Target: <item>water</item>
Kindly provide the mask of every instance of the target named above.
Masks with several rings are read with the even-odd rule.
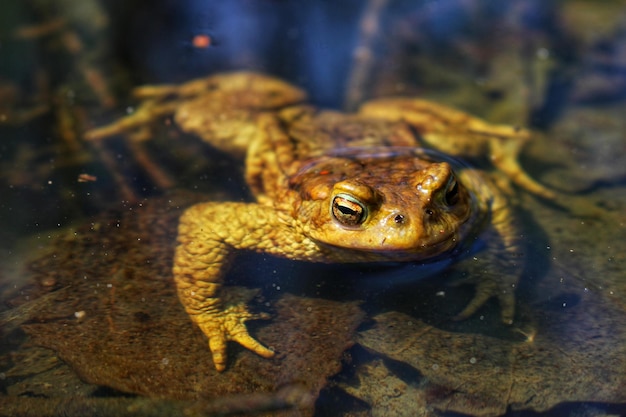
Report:
[[[0,229],[1,243],[0,298],[0,415],[206,415],[267,410],[268,415],[365,416],[428,415],[597,416],[626,414],[625,211],[625,143],[624,2],[563,1],[313,2],[151,2],[52,2],[31,0],[0,5]],[[239,258],[227,277],[254,311],[271,317],[247,323],[252,335],[278,352],[273,359],[262,359],[231,342],[227,372],[216,374],[205,339],[182,310],[170,275],[178,215],[189,205],[204,200],[250,200],[239,163],[185,134],[167,117],[128,135],[98,141],[85,141],[84,132],[137,110],[138,101],[129,96],[132,86],[180,82],[226,69],[259,69],[304,87],[314,105],[347,110],[374,96],[414,95],[456,106],[493,122],[530,127],[534,133],[520,160],[532,178],[564,195],[556,204],[516,190],[526,260],[517,290],[516,317],[511,327],[500,323],[500,307],[494,299],[466,321],[451,320],[473,296],[474,286],[452,284],[476,273],[471,258],[450,270],[446,261],[433,265],[336,266],[279,260],[261,254]]]

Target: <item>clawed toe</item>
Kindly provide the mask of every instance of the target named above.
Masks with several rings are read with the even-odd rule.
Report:
[[[269,358],[274,355],[274,351],[264,346],[250,335],[244,323],[249,320],[263,318],[268,318],[269,314],[253,314],[247,311],[246,306],[239,305],[232,306],[218,315],[213,315],[209,317],[205,316],[196,321],[202,331],[208,338],[209,347],[211,351],[214,364],[217,371],[221,372],[225,370],[228,358],[227,353],[227,342],[232,341],[237,342],[245,348],[265,358]]]
[[[477,285],[476,294],[465,308],[452,319],[456,321],[464,320],[470,317],[478,311],[487,301],[493,297],[497,297],[501,308],[501,319],[504,324],[508,325],[512,325],[515,312],[515,297],[513,289],[502,289],[493,282],[488,281]]]

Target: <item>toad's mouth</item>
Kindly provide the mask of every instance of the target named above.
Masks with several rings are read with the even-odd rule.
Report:
[[[448,230],[450,231],[422,239],[418,242],[408,243],[395,243],[384,237],[380,238],[380,242],[372,241],[367,244],[357,241],[353,241],[346,239],[339,242],[327,242],[317,241],[318,245],[327,249],[327,251],[336,252],[338,256],[345,262],[404,261],[417,261],[429,259],[452,252],[458,246],[461,241],[458,230]]]
[[[400,244],[388,243],[385,238],[382,239],[381,244],[378,248],[374,247],[366,248],[362,249],[386,254],[392,257],[401,257],[405,256],[414,259],[416,258],[421,259],[428,258],[442,254],[452,250],[456,247],[459,241],[458,234],[456,230],[438,234],[427,239],[423,239],[418,242],[411,244]]]

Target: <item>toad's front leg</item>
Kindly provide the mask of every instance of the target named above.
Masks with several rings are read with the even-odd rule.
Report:
[[[480,211],[489,214],[489,225],[479,234],[486,245],[486,249],[472,255],[472,265],[470,277],[462,282],[475,284],[476,292],[470,303],[454,318],[460,320],[469,318],[492,297],[497,298],[500,304],[502,321],[506,324],[512,324],[515,313],[515,290],[525,263],[525,256],[522,243],[522,236],[516,216],[506,196],[500,192],[490,177],[484,176],[478,171],[468,169],[459,174],[463,181],[473,183],[476,195],[480,197],[478,204],[482,206]]]
[[[224,371],[227,362],[226,345],[230,339],[265,358],[273,356],[274,352],[262,345],[249,335],[244,322],[258,317],[249,312],[244,301],[229,302],[227,288],[222,287],[222,280],[236,249],[259,249],[265,237],[271,234],[271,230],[279,230],[278,221],[267,208],[254,204],[226,203],[208,203],[196,205],[190,208],[181,216],[178,234],[178,244],[175,254],[173,272],[180,300],[190,317],[207,337],[215,366],[218,371]],[[254,218],[255,225],[248,224]]]

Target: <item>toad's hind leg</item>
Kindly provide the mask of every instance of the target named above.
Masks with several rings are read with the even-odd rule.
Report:
[[[490,144],[490,159],[496,168],[507,175],[514,183],[523,189],[535,195],[550,201],[557,201],[559,197],[557,193],[541,184],[528,175],[524,169],[519,164],[518,157],[526,140],[511,139],[506,137],[502,138],[498,137],[494,137]]]
[[[258,121],[259,115],[267,113],[273,114],[285,107],[295,105],[305,100],[306,94],[297,87],[272,77],[248,72],[223,73],[212,77],[212,87],[198,92],[196,97],[178,101],[180,104],[175,113],[176,122],[184,131],[196,134],[215,147],[225,152],[241,158],[245,156],[248,148],[258,135],[263,135],[262,128]],[[178,88],[184,90],[185,84]]]
[[[518,186],[542,198],[553,201],[557,200],[558,194],[541,184],[528,175],[518,162],[519,154],[530,137],[528,130],[506,125],[494,125],[459,110],[424,100],[404,98],[376,99],[363,105],[360,112],[368,116],[406,122],[418,131],[424,142],[429,146],[450,156],[463,158],[488,157],[496,168],[507,175]]]

